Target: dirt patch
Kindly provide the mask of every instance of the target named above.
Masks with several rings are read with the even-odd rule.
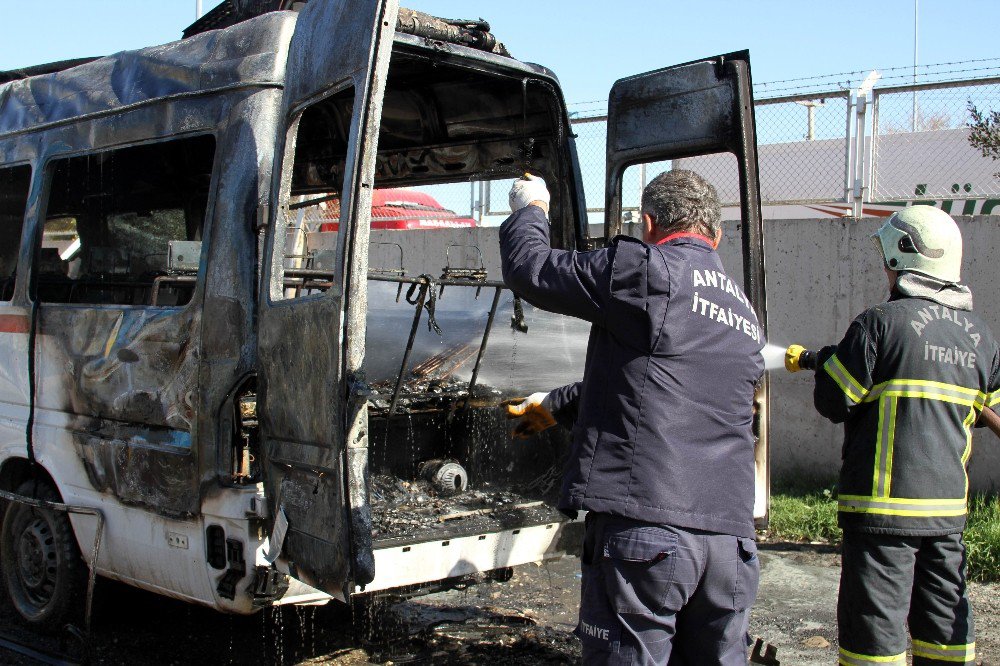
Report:
[[[1000,666],[1000,584],[996,583],[984,584],[972,583],[970,587],[970,597],[976,620],[976,641],[978,658],[990,666]]]
[[[751,633],[776,646],[778,659],[784,664],[793,664],[805,666],[836,663],[838,650],[837,637],[836,607],[840,573],[840,557],[837,548],[827,545],[761,544],[760,555],[762,570],[760,591],[751,617]],[[989,666],[1000,666],[1000,585],[971,583],[968,591],[976,617],[977,637],[977,655],[980,663]]]

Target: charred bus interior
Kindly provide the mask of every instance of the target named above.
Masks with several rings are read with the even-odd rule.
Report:
[[[365,374],[368,386],[370,495],[375,546],[380,547],[557,522],[564,518],[553,508],[569,437],[555,428],[530,442],[513,440],[504,405],[529,393],[505,365],[528,330],[523,317],[526,306],[501,284],[495,230],[460,226],[419,210],[427,205],[397,202],[397,215],[431,216],[424,229],[378,229],[374,217],[370,240]],[[529,171],[560,187],[553,191],[551,214],[554,245],[576,245],[575,187],[565,140],[565,114],[555,88],[544,80],[503,65],[448,56],[397,42],[391,62],[381,119],[375,190],[434,192],[436,187],[516,178]],[[345,256],[339,193],[343,176],[355,92],[349,88],[316,103],[302,112],[297,129],[287,220],[283,298],[304,298],[329,288],[340,256]],[[574,339],[581,355],[585,339]]]
[[[200,263],[202,235],[214,161],[215,143],[214,136],[196,136],[53,160],[50,166],[52,180],[46,213],[35,288],[40,301],[50,303],[161,306],[182,306],[191,300]]]

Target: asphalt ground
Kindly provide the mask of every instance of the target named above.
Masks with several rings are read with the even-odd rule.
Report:
[[[225,665],[382,664],[510,664],[517,666],[580,663],[579,643],[573,636],[579,592],[579,560],[569,557],[543,565],[520,567],[508,583],[487,580],[471,586],[386,605],[357,608],[354,618],[342,605],[271,609],[250,617],[229,616],[100,580],[91,651],[91,664]],[[752,614],[751,634],[776,648],[777,659],[786,666],[836,663],[835,607],[839,575],[839,555],[830,546],[763,543],[760,550],[762,572],[760,592]],[[973,584],[969,587],[977,619],[977,646],[981,663],[1000,666],[1000,584]],[[73,641],[60,643],[58,636],[44,638],[25,632],[9,607],[0,604],[0,630],[42,649],[79,653]],[[0,664],[25,665],[38,662],[0,649]]]

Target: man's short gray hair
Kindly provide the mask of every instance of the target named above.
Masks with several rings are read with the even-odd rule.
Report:
[[[656,227],[662,232],[672,232],[689,231],[702,234],[714,240],[721,228],[721,207],[717,192],[713,185],[698,174],[689,170],[672,170],[659,175],[646,185],[643,191],[641,202],[642,213],[648,214],[653,217]]]

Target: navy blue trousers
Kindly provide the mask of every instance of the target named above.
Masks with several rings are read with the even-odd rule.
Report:
[[[744,666],[747,662],[747,633],[750,608],[755,600],[760,575],[755,543],[752,539],[646,523],[592,512],[587,515],[582,570],[583,574],[579,622],[575,632],[582,642],[584,665],[705,665]]]

